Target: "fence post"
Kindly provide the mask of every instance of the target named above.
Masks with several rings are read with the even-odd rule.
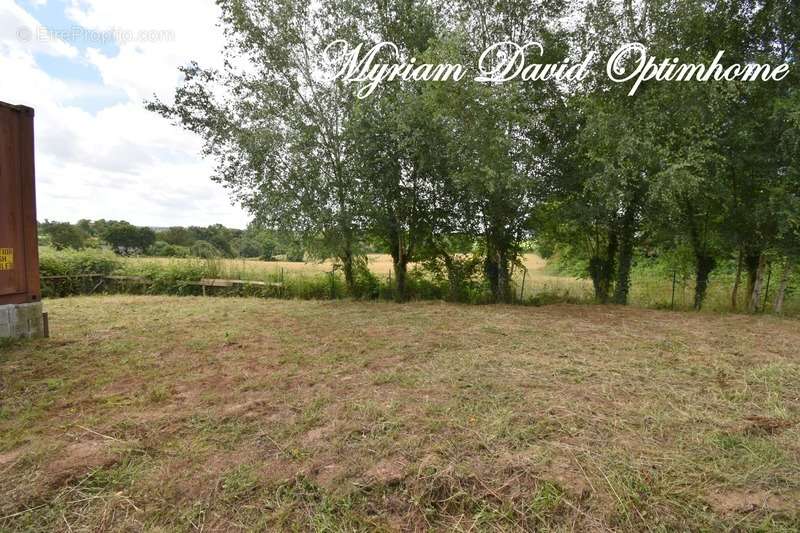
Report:
[[[520,301],[524,301],[524,291],[526,279],[527,272],[527,268],[526,267],[523,271],[523,277],[521,286],[520,297]]]
[[[762,307],[762,311],[766,311],[767,307],[768,298],[769,290],[771,275],[772,268],[772,264],[770,262],[768,269],[766,287],[765,286],[764,302]]]

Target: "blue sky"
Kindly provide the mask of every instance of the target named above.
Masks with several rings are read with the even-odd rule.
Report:
[[[200,158],[200,140],[144,109],[143,102],[155,95],[168,102],[181,78],[177,67],[193,59],[210,66],[219,65],[223,37],[216,25],[218,14],[213,0],[0,0],[0,100],[36,108],[36,138],[38,219],[75,221],[81,218],[126,219],[136,224],[157,226],[223,224],[234,227],[245,227],[249,216],[232,204],[226,191],[210,180],[214,163]]]

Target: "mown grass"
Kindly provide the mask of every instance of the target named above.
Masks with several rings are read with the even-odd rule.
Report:
[[[480,307],[427,302],[402,305],[374,302],[112,296],[48,300],[53,338],[0,346],[0,531],[195,531],[272,530],[360,531],[391,530],[737,530],[796,531],[800,526],[800,363],[797,321],[769,317],[687,314],[604,306]]]

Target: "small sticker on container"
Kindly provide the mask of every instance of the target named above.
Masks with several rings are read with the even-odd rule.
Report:
[[[13,248],[0,248],[0,271],[6,271],[13,270],[14,266],[14,259]]]

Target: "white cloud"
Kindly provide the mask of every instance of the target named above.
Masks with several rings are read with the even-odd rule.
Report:
[[[212,1],[184,0],[140,0],[136,2],[120,2],[116,0],[73,0],[67,15],[82,26],[101,32],[121,32],[129,41],[120,43],[120,52],[112,57],[98,50],[90,50],[87,59],[99,69],[106,85],[125,90],[133,100],[151,97],[154,93],[163,99],[169,99],[180,77],[176,67],[194,59],[207,66],[219,66],[224,39],[221,29],[217,27],[219,9]]]
[[[12,0],[0,0],[0,48],[0,52],[12,50],[75,58],[78,54],[78,50],[60,39],[53,38],[45,32],[36,19]]]
[[[142,101],[154,94],[169,101],[180,79],[177,67],[194,59],[210,65],[219,60],[222,43],[216,27],[217,9],[212,0],[119,2],[99,0],[72,1],[66,14],[79,25],[97,32],[153,30],[174,31],[174,41],[120,42],[118,54],[89,48],[82,52],[64,42],[29,43],[13,39],[15,25],[38,26],[37,20],[11,1],[0,0],[0,100],[35,107],[39,218],[74,221],[80,218],[117,218],[144,225],[205,225],[219,222],[234,227],[245,227],[248,217],[240,208],[231,206],[226,190],[209,180],[213,164],[200,158],[201,140],[144,109]],[[44,53],[69,58],[77,65],[92,65],[98,69],[103,82],[90,82],[47,74],[35,61],[35,55]]]

